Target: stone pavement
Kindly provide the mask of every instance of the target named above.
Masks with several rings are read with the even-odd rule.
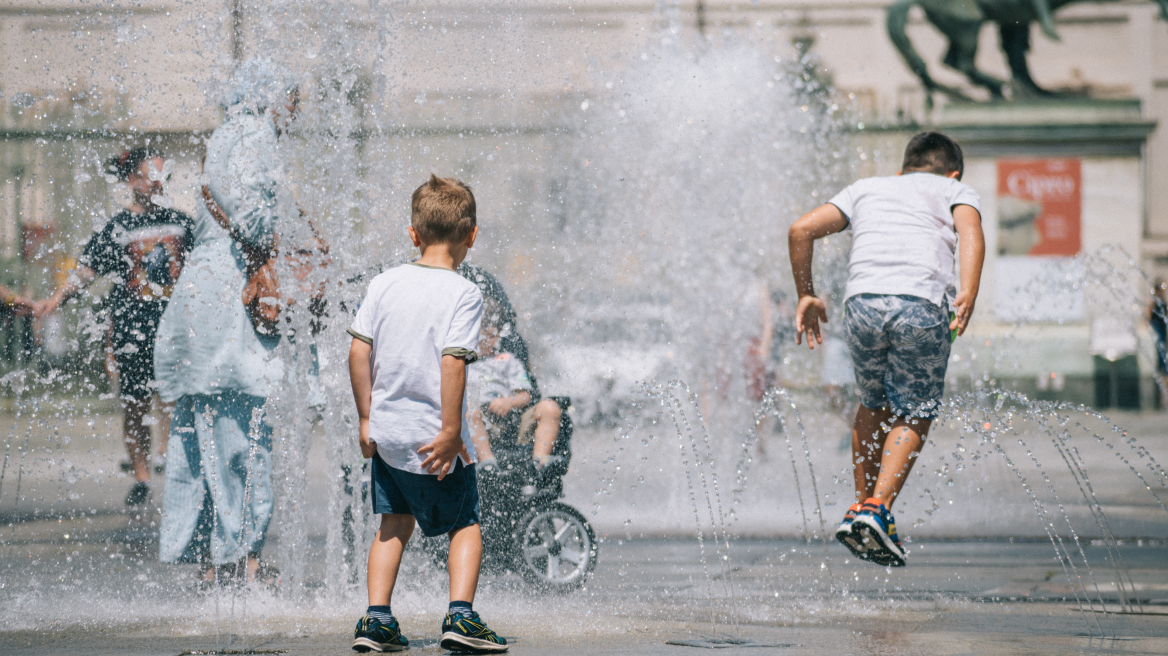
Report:
[[[1016,527],[1015,534],[981,538],[909,525],[910,566],[896,571],[854,561],[839,545],[795,537],[736,537],[720,550],[707,532],[699,545],[687,499],[657,485],[673,529],[654,534],[651,523],[623,523],[638,501],[653,500],[654,490],[621,489],[621,505],[606,500],[595,520],[601,537],[599,566],[586,591],[561,597],[532,594],[515,575],[487,575],[475,606],[500,633],[517,638],[512,653],[600,654],[605,653],[688,654],[701,646],[751,650],[747,653],[933,654],[1168,653],[1168,542],[1151,534],[1168,523],[1131,483],[1130,471],[1093,456],[1092,483],[1118,516],[1125,512],[1145,519],[1125,526],[1154,530],[1120,534],[1121,565],[1103,542],[1085,533],[1080,546],[1065,540],[1070,559],[1055,558],[1055,544],[1030,525]],[[119,504],[129,482],[118,473],[117,416],[99,415],[86,422],[46,427],[13,422],[8,435],[27,436],[29,445],[12,448],[0,492],[0,654],[169,654],[212,649],[286,650],[290,653],[347,654],[351,627],[364,605],[363,585],[325,584],[323,532],[310,523],[306,583],[299,590],[197,590],[195,567],[157,563],[157,505],[129,516]],[[408,558],[393,606],[418,649],[440,653],[433,643],[444,606],[445,577],[422,558]],[[578,454],[568,481],[568,501],[588,513],[612,440],[603,431],[577,433]],[[1155,456],[1165,455],[1162,417],[1126,416]],[[324,499],[326,467],[319,438],[308,457],[312,498]],[[763,478],[761,497],[778,497],[771,512],[792,512],[782,480]],[[986,515],[961,507],[962,495],[945,499],[948,527]],[[967,503],[1014,502],[1015,489],[985,482],[985,493]],[[816,445],[826,492],[835,444]]]

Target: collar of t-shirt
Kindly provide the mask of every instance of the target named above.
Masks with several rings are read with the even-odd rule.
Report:
[[[446,271],[456,273],[453,269],[449,269],[445,267],[424,264],[417,262],[409,262],[407,264],[423,268],[430,269]]]

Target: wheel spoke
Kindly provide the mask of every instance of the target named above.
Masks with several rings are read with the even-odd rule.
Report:
[[[578,552],[567,549],[562,549],[559,555],[560,558],[568,560],[578,566],[582,565],[586,560],[586,552]]]
[[[563,545],[564,541],[563,538],[566,533],[570,530],[576,533],[576,528],[574,524],[567,522],[566,521],[564,525],[555,535],[555,540]]]
[[[532,559],[546,557],[550,554],[547,545],[536,545],[527,547],[524,551],[525,555],[528,559]]]
[[[548,555],[547,574],[548,578],[554,581],[560,578],[559,566],[560,564],[560,557]]]

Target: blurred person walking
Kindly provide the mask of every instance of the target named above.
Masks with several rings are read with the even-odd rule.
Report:
[[[1149,322],[1156,337],[1155,347],[1156,351],[1156,380],[1159,391],[1160,409],[1168,409],[1168,282],[1161,276],[1154,281],[1151,298],[1145,312],[1146,318]]]
[[[161,397],[176,404],[172,427],[174,443],[168,463],[160,540],[161,561],[204,563],[204,583],[231,575],[274,582],[276,573],[259,562],[273,508],[271,485],[271,428],[264,405],[283,375],[283,365],[273,352],[280,337],[255,322],[244,301],[245,288],[251,289],[255,253],[274,253],[277,225],[294,211],[294,203],[278,185],[282,172],[277,140],[296,114],[299,92],[291,73],[259,56],[239,65],[221,102],[227,117],[208,140],[201,203],[195,216],[195,242],[172,302],[162,319],[154,360]]]
[[[160,470],[166,449],[171,407],[159,400],[155,390],[153,359],[155,338],[159,323],[184,264],[184,259],[192,241],[192,219],[185,214],[157,204],[169,176],[167,163],[162,152],[155,148],[143,147],[125,151],[106,162],[106,173],[125,183],[131,192],[130,206],[111,218],[86,244],[77,267],[70,272],[64,283],[48,299],[35,303],[34,312],[39,319],[52,314],[67,300],[83,291],[99,276],[109,276],[113,281],[108,304],[112,320],[109,340],[120,381],[120,396],[123,406],[123,433],[130,467],[136,482],[125,498],[125,504],[132,507],[144,505],[151,495],[151,470],[149,461],[151,430],[146,419],[152,396],[160,407],[162,418],[161,432],[156,456]]]

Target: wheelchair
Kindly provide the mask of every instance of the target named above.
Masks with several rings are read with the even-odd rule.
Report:
[[[532,462],[530,442],[521,440],[521,410],[516,410],[494,421],[489,434],[497,465],[493,470],[477,470],[480,498],[480,511],[483,546],[483,571],[491,573],[517,572],[532,588],[545,592],[566,593],[583,588],[597,563],[598,549],[593,529],[582,513],[559,500],[563,497],[563,478],[570,462],[573,425],[568,413],[569,397],[546,397],[555,401],[561,410],[559,433],[549,463],[540,469]],[[430,556],[435,565],[445,569],[447,562],[448,539],[441,537],[422,539],[421,546]]]

